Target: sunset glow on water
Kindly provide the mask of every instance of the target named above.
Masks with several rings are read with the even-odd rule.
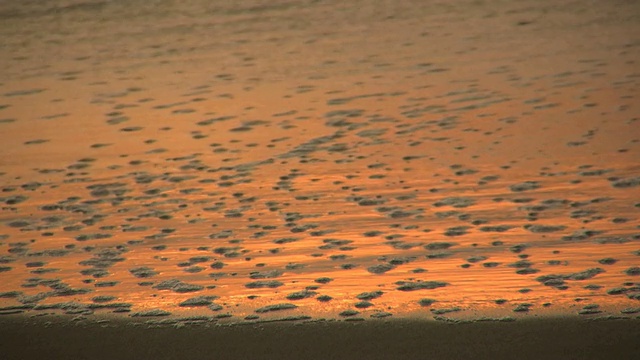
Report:
[[[578,18],[563,5],[539,5],[525,11],[525,4],[505,2],[499,10],[471,1],[450,7],[449,2],[312,2],[302,5],[279,1],[233,4],[191,0],[177,8],[115,2],[60,2],[48,10],[1,4],[0,157],[0,314],[112,315],[122,317],[206,316],[221,322],[399,317],[444,320],[492,318],[505,320],[554,315],[637,317],[640,312],[640,113],[637,23],[614,13],[638,13],[638,7],[627,3],[628,10],[599,3]]]

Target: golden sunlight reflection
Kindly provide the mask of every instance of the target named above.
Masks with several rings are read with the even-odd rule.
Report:
[[[231,322],[277,319],[331,319],[392,317],[436,319],[513,318],[554,315],[629,316],[639,313],[640,192],[638,76],[628,28],[615,22],[603,24],[608,46],[568,51],[564,41],[554,40],[565,25],[563,13],[547,13],[538,20],[558,28],[550,33],[546,26],[518,26],[517,40],[506,24],[518,24],[518,4],[509,2],[499,15],[482,16],[487,9],[479,3],[454,10],[402,1],[382,20],[371,4],[347,3],[333,18],[323,16],[336,1],[268,8],[239,9],[229,2],[223,16],[205,0],[185,3],[185,16],[167,17],[147,8],[162,21],[143,20],[112,3],[102,5],[101,22],[93,22],[89,13],[48,12],[0,21],[0,34],[6,40],[1,57],[0,98],[0,314],[59,314],[138,317],[203,316]],[[590,44],[592,28],[570,35]],[[476,36],[459,34],[462,20]],[[288,18],[292,14],[305,14],[305,23]],[[26,31],[28,23],[39,25],[37,34]]]

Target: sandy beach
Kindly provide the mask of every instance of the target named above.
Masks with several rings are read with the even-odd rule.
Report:
[[[215,352],[215,358],[315,358],[612,358],[636,353],[640,313],[640,7],[636,1],[371,1],[144,1],[50,0],[0,2],[0,326],[0,353],[16,359],[55,354],[57,358],[204,358]]]
[[[640,349],[637,339],[640,335],[638,321],[628,320],[598,321],[570,318],[529,319],[510,323],[480,322],[457,324],[403,320],[373,320],[364,322],[318,321],[303,324],[275,323],[227,326],[219,326],[209,323],[194,324],[177,329],[171,326],[155,326],[149,329],[146,324],[120,320],[100,323],[70,323],[62,318],[51,321],[31,320],[26,325],[23,319],[11,318],[4,322],[0,333],[9,350],[7,359],[39,359],[43,357],[73,359],[206,359],[402,359],[571,359],[633,359]]]

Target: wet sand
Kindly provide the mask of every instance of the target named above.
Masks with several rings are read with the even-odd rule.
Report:
[[[208,323],[178,328],[163,326],[149,327],[143,324],[120,320],[99,323],[87,322],[70,323],[60,318],[51,321],[11,318],[4,321],[0,333],[5,344],[3,354],[10,354],[4,359],[39,359],[43,358],[92,359],[294,359],[423,359],[427,358],[444,359],[632,359],[640,350],[638,320],[612,320],[598,321],[570,318],[531,319],[508,323],[482,322],[455,324],[405,320],[381,320],[362,322],[319,321],[298,326],[280,323],[227,326],[218,326]]]
[[[640,7],[636,2],[538,1],[402,1],[212,2],[201,0],[150,3],[51,0],[45,3],[4,1],[0,9],[0,323],[19,315],[28,322],[60,317],[71,323],[109,319],[167,326],[178,332],[204,321],[220,331],[229,325],[277,322],[277,331],[319,326],[315,321],[348,330],[348,324],[396,319],[459,331],[487,327],[545,332],[549,326],[566,326],[566,337],[580,324],[605,324],[609,333],[621,333],[640,316],[640,67]]]

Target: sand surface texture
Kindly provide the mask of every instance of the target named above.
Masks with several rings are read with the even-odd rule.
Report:
[[[0,314],[31,316],[71,315],[76,320],[111,317],[179,326],[196,322],[214,323],[405,318],[459,322],[483,320],[519,321],[523,318],[562,315],[590,318],[637,318],[640,314],[640,7],[639,1],[282,1],[93,1],[0,1]]]

